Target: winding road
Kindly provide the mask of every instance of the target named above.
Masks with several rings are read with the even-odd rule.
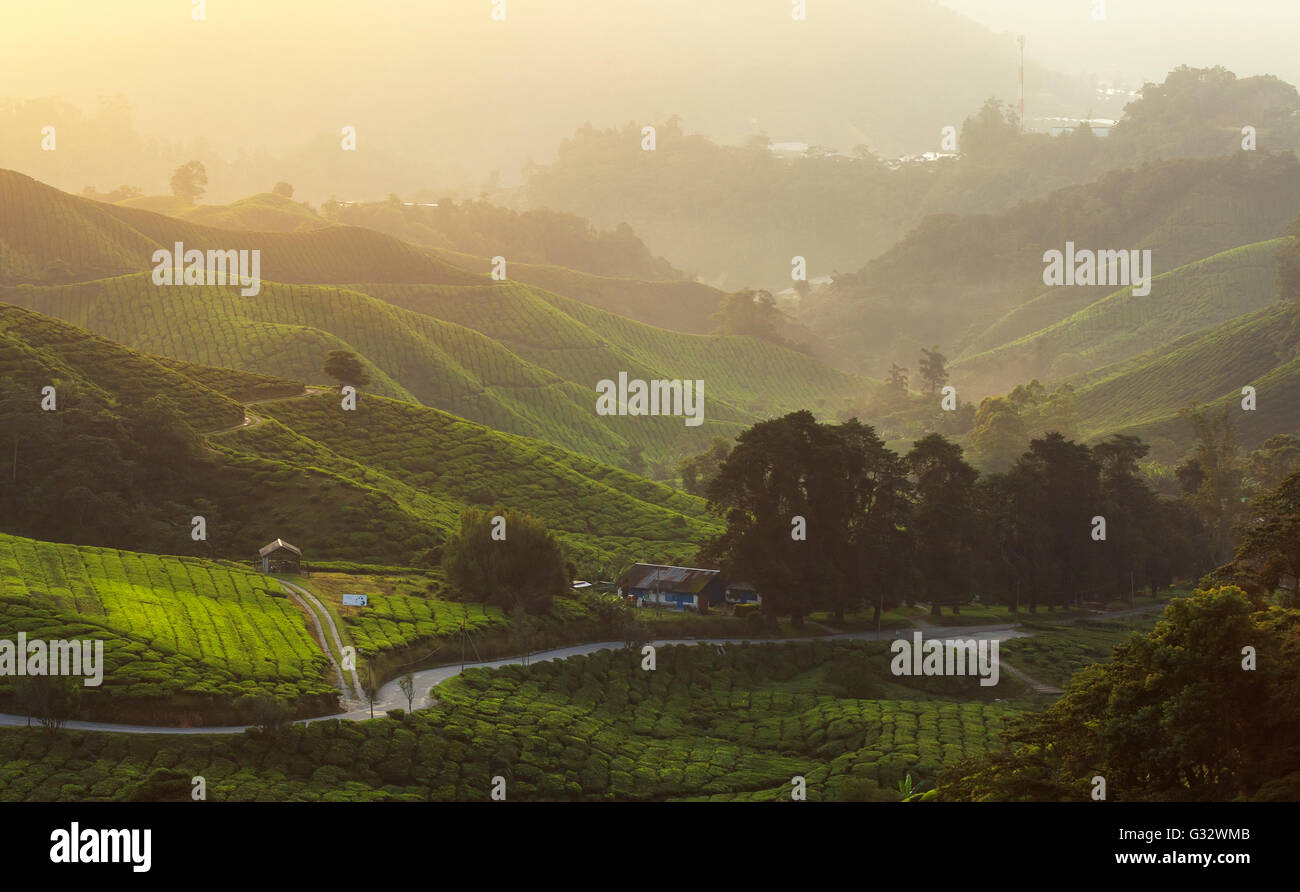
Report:
[[[688,645],[724,647],[730,645],[776,643],[821,640],[892,640],[906,630],[888,630],[880,632],[855,632],[791,638],[758,638],[662,639],[646,642],[655,646]],[[63,727],[76,730],[147,734],[226,734],[241,733],[252,726],[207,726],[194,728],[81,721],[68,721]],[[436,702],[427,692],[434,686],[462,672],[460,663],[413,672],[417,694],[413,704],[414,709],[428,708]],[[1032,633],[1022,632],[1007,624],[985,626],[953,627],[932,627],[943,634],[925,637],[955,637],[978,640],[1029,637]],[[528,663],[564,659],[574,656],[625,648],[624,641],[605,641],[552,649],[527,655]],[[394,679],[382,686],[376,697],[374,712],[377,717],[390,709],[407,707],[405,695],[401,692],[398,679]],[[358,705],[344,700],[345,711],[332,715],[299,720],[304,723],[333,719],[364,720],[371,718],[369,703]],[[465,662],[464,668],[491,668],[524,664],[525,657],[521,656],[491,661]],[[0,714],[0,726],[24,726],[30,723],[27,716]],[[336,642],[339,635],[328,612],[316,601],[321,611],[327,618]],[[297,585],[281,582],[316,600]],[[316,610],[308,609],[315,620]]]

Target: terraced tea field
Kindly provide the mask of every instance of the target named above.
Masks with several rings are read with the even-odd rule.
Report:
[[[268,577],[208,561],[49,543],[0,534],[0,637],[11,639],[21,630],[31,639],[103,639],[105,664],[102,687],[83,687],[83,704],[94,713],[127,701],[158,706],[228,706],[243,695],[273,695],[290,701],[315,697],[314,704],[328,703],[334,692],[325,675],[327,661],[308,631],[307,618]],[[0,696],[7,701],[13,692],[13,677],[0,678]]]
[[[16,729],[0,730],[0,796],[9,799],[188,798],[190,776],[203,774],[212,800],[332,800],[487,801],[493,776],[506,777],[508,799],[788,799],[792,777],[806,777],[809,799],[898,799],[897,785],[908,773],[922,789],[942,765],[996,747],[998,734],[1017,711],[1005,704],[914,699],[862,700],[835,696],[818,678],[818,669],[867,653],[888,660],[882,645],[814,642],[736,647],[664,647],[655,672],[641,671],[639,654],[609,651],[557,662],[491,670],[474,669],[436,688],[439,705],[403,717],[356,723],[325,721],[289,727],[278,733],[199,737],[138,737],[70,731],[54,741]]]

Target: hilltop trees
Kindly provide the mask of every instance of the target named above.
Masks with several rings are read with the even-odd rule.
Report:
[[[730,453],[732,447],[729,441],[721,437],[714,437],[708,450],[699,454],[684,459],[676,466],[685,490],[694,495],[705,495],[709,485],[716,476],[722,464]]]
[[[371,380],[358,355],[352,352],[343,350],[334,350],[329,353],[322,370],[328,375],[336,379],[342,385],[348,385],[359,387],[370,384]]]
[[[179,167],[174,171],[170,183],[173,194],[179,199],[190,204],[197,203],[206,190],[208,179],[205,167],[201,162],[193,160]]]
[[[747,289],[726,295],[710,319],[716,324],[712,333],[722,335],[747,335],[784,346],[797,347],[778,332],[783,318],[771,293],[763,290],[757,291]]]
[[[443,548],[443,568],[448,584],[470,600],[489,603],[510,610],[519,604],[533,614],[548,612],[553,597],[565,590],[570,581],[561,547],[542,521],[513,509],[494,508],[489,511],[471,506],[461,514],[459,529],[449,537]]]

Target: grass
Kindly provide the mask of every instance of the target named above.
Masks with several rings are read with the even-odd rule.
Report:
[[[1186,445],[1192,430],[1177,414],[1190,403],[1240,408],[1242,386],[1249,384],[1257,388],[1259,411],[1233,413],[1243,444],[1249,448],[1275,433],[1293,431],[1300,426],[1300,364],[1297,360],[1297,307],[1277,304],[1188,335],[1133,359],[1121,362],[1074,380],[1081,433],[1090,438],[1113,432],[1136,434],[1158,445],[1162,440]]]
[[[256,408],[276,422],[222,436],[222,446],[279,461],[334,470],[341,475],[360,478],[429,523],[447,529],[467,504],[514,506],[542,519],[584,565],[625,563],[654,554],[668,563],[689,559],[698,542],[714,530],[714,521],[705,514],[702,500],[545,443],[501,433],[433,409],[375,397],[362,398],[355,412],[340,412],[334,394],[264,404]]]
[[[418,404],[363,393],[356,412],[342,412],[335,392],[262,403],[248,410],[264,422],[237,430],[246,410],[233,398],[274,399],[302,391],[295,381],[149,356],[96,337],[68,323],[15,306],[0,304],[0,383],[11,398],[0,404],[18,437],[18,489],[0,492],[0,520],[5,530],[44,539],[248,560],[260,546],[279,536],[306,550],[307,558],[380,564],[437,565],[439,544],[467,504],[506,504],[541,517],[555,531],[583,572],[616,572],[632,560],[685,561],[715,528],[700,499],[539,440],[503,433]],[[142,452],[137,431],[154,426],[141,417],[147,400],[160,393],[174,400],[183,419],[198,432],[224,430],[188,455],[170,451],[164,463]],[[67,474],[77,468],[73,486],[84,486],[104,501],[103,520],[92,525],[48,509],[38,518],[23,505],[51,502],[39,489],[45,476]],[[135,476],[123,473],[119,465],[85,461],[89,444],[110,443]],[[197,513],[209,518],[209,540],[195,544],[181,525]],[[42,387],[56,384],[60,406],[78,411],[58,414],[38,411]],[[6,444],[1,475],[12,480],[13,448]]]

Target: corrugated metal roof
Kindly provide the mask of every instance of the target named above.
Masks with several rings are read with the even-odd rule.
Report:
[[[264,557],[275,551],[283,549],[290,551],[301,557],[301,551],[294,546],[278,538],[259,550],[259,556]]]
[[[624,574],[619,583],[623,588],[631,588],[688,593],[698,593],[720,572],[715,569],[693,568],[637,563]]]

